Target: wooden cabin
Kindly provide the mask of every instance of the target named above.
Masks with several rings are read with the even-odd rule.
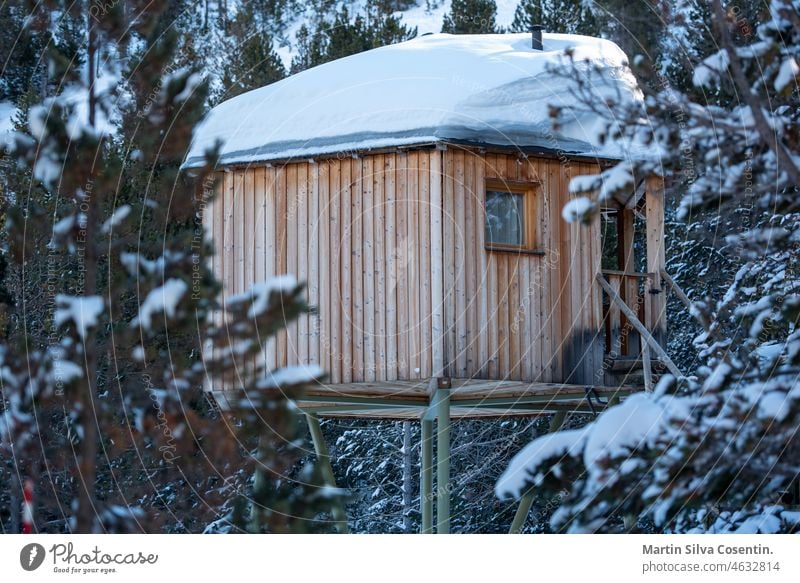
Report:
[[[228,294],[237,294],[273,275],[291,273],[307,283],[308,300],[319,312],[292,323],[264,348],[268,367],[318,363],[328,374],[324,382],[309,388],[301,402],[329,486],[335,483],[317,416],[417,419],[421,422],[420,500],[423,532],[450,532],[450,428],[451,418],[553,414],[551,428],[557,431],[567,412],[592,413],[632,392],[652,388],[654,362],[680,375],[662,348],[665,338],[665,299],[663,183],[656,177],[642,177],[632,192],[608,201],[587,225],[562,220],[572,176],[592,174],[628,154],[598,144],[591,134],[597,117],[577,111],[554,132],[548,106],[574,107],[577,98],[563,75],[567,47],[580,67],[597,66],[594,90],[636,94],[622,51],[609,41],[571,35],[545,35],[542,40],[533,35],[429,35],[328,63],[219,104],[197,131],[185,167],[200,165],[208,148],[222,141],[217,195],[203,219],[218,249],[212,263]],[[524,495],[510,530],[519,533],[534,497]],[[212,386],[222,406],[238,387]],[[343,508],[332,511],[341,531],[348,527]]]
[[[528,34],[450,36],[429,35],[325,64],[218,105],[198,131],[186,165],[191,167],[216,140],[222,141],[218,195],[203,219],[218,248],[212,266],[229,294],[237,294],[272,275],[290,273],[307,282],[308,300],[319,312],[292,323],[265,350],[269,367],[317,362],[328,374],[326,384],[311,391],[309,408],[321,414],[420,417],[430,405],[434,386],[451,389],[452,415],[540,414],[558,405],[577,410],[591,410],[605,398],[643,388],[644,379],[627,375],[648,345],[610,293],[616,293],[659,343],[665,339],[664,301],[661,279],[664,263],[662,183],[656,178],[645,179],[629,197],[611,201],[587,226],[562,219],[571,177],[594,173],[622,154],[605,151],[584,134],[592,119],[578,116],[555,133],[550,128],[548,104],[573,105],[574,95],[551,69],[568,46],[581,58],[606,67],[613,82],[630,92],[623,53],[609,41],[571,35],[545,35],[543,50],[533,49]],[[613,292],[604,291],[599,273]]]

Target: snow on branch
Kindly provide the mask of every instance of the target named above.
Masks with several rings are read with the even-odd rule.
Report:
[[[56,297],[57,308],[54,315],[54,323],[56,327],[60,327],[72,322],[76,327],[77,332],[81,339],[85,340],[89,329],[97,326],[99,318],[103,311],[104,307],[104,303],[102,298],[98,296],[75,297],[59,293]]]
[[[246,302],[252,302],[247,313],[248,317],[255,318],[266,312],[270,303],[270,298],[273,293],[283,295],[290,294],[294,292],[298,286],[296,278],[292,275],[286,274],[255,284],[246,292],[229,297],[227,303],[230,308]]]
[[[179,303],[188,289],[187,284],[182,280],[173,278],[166,281],[164,285],[153,290],[148,294],[145,300],[140,307],[139,314],[132,322],[133,326],[141,325],[145,330],[151,329],[153,316],[164,313],[166,317],[170,318],[174,317]]]

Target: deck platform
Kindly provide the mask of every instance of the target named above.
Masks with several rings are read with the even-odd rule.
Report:
[[[546,415],[562,412],[595,413],[603,410],[610,401],[620,400],[645,388],[638,386],[590,386],[556,383],[530,383],[517,381],[474,379],[448,379],[448,391],[451,418],[459,419]],[[298,405],[304,412],[324,417],[387,419],[403,420],[422,419],[434,404],[435,391],[430,390],[428,380],[413,381],[395,381],[374,383],[318,384],[307,389]],[[227,400],[236,395],[238,391],[213,391],[214,397],[224,409]]]

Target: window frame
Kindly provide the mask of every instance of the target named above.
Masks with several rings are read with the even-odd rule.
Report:
[[[538,238],[540,234],[536,226],[539,196],[537,192],[540,188],[540,183],[536,181],[523,182],[500,179],[486,179],[484,185],[483,208],[484,213],[482,226],[484,239],[484,247],[487,252],[501,252],[524,253],[538,255],[544,255],[545,251],[542,243]],[[519,245],[490,242],[486,236],[486,205],[489,192],[499,192],[522,196],[522,224],[523,243]]]

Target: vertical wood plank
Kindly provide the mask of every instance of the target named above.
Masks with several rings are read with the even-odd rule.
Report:
[[[541,332],[541,359],[536,368],[538,378],[545,382],[553,382],[557,380],[558,352],[561,341],[556,329],[560,318],[558,300],[559,289],[558,276],[558,245],[561,218],[557,200],[558,194],[549,182],[550,171],[549,166],[561,162],[542,160],[537,160],[533,166],[541,185],[538,193],[541,198],[541,210],[540,231],[541,243],[546,254],[541,259],[541,288],[538,295]]]
[[[318,348],[320,366],[332,377],[331,315],[331,298],[333,294],[330,270],[333,263],[334,246],[330,244],[329,226],[331,221],[330,208],[330,195],[329,186],[330,164],[327,160],[319,164],[316,177],[319,214],[317,234],[318,238],[318,266],[319,288],[318,302],[320,311],[319,315]]]
[[[238,169],[234,171],[234,195],[233,199],[234,213],[234,221],[233,225],[234,235],[234,259],[235,263],[233,281],[233,293],[238,294],[244,292],[245,280],[245,259],[244,250],[245,240],[244,236],[245,230],[244,220],[245,212],[244,180],[245,174],[245,170]]]
[[[444,154],[443,205],[444,235],[443,243],[444,249],[444,336],[445,364],[448,376],[456,376],[455,356],[457,352],[456,331],[455,281],[456,275],[455,245],[460,229],[455,214],[455,196],[454,192],[455,178],[454,170],[455,151],[449,148]]]
[[[421,285],[420,271],[421,259],[419,255],[420,241],[418,225],[419,205],[419,182],[418,178],[419,166],[419,151],[411,151],[407,155],[408,165],[406,174],[407,186],[407,224],[409,245],[407,254],[410,278],[409,285],[408,319],[409,339],[409,379],[420,379],[421,361],[420,289]]]
[[[276,169],[276,188],[275,192],[276,202],[276,215],[277,249],[276,265],[278,274],[286,274],[288,265],[288,224],[287,220],[288,212],[287,189],[287,166],[282,166]],[[285,327],[276,334],[276,366],[286,366],[288,351],[288,332]]]
[[[341,168],[340,179],[341,214],[340,223],[341,250],[340,254],[341,266],[340,270],[341,308],[342,383],[350,383],[353,379],[353,324],[351,268],[352,259],[350,242],[352,226],[351,209],[353,194],[351,175],[351,162],[348,158],[340,161]]]
[[[475,246],[478,239],[477,232],[479,225],[475,202],[476,194],[479,189],[476,183],[475,156],[474,152],[466,151],[465,156],[464,183],[464,199],[462,203],[465,210],[465,222],[463,226],[465,254],[464,284],[466,305],[465,310],[465,333],[466,337],[465,352],[465,376],[471,377],[479,370],[478,358],[478,337],[480,333],[480,328],[477,311],[477,285],[478,257],[479,249]]]
[[[397,205],[396,182],[396,164],[397,154],[388,154],[384,162],[385,176],[384,182],[386,203],[385,208],[386,234],[385,238],[386,276],[386,290],[385,294],[386,308],[386,339],[387,367],[386,376],[387,380],[396,380],[398,376],[398,368],[399,358],[397,333],[398,327],[397,288],[397,273],[396,269],[397,249],[397,236],[395,219]]]
[[[249,168],[244,171],[243,205],[244,225],[243,243],[244,272],[243,274],[244,284],[241,291],[246,291],[251,288],[255,280],[255,248],[256,244],[255,235],[255,169]]]
[[[442,209],[443,211],[442,174],[442,164],[443,152],[436,150],[431,153],[429,173],[430,181],[429,191],[430,201],[429,208],[430,224],[429,228],[430,236],[430,251],[431,263],[430,268],[431,290],[431,375],[439,377],[444,375],[445,360],[444,347],[444,266]]]
[[[332,160],[327,164],[328,172],[329,208],[330,216],[329,229],[330,279],[331,285],[329,290],[330,294],[328,306],[330,325],[329,331],[330,341],[330,371],[331,383],[343,383],[343,369],[342,313],[343,309],[342,286],[342,233],[341,220],[342,206],[341,181],[341,160]]]
[[[352,171],[351,208],[351,255],[352,259],[351,274],[353,318],[352,322],[353,332],[353,382],[360,382],[364,381],[364,339],[365,335],[364,318],[364,277],[363,256],[364,244],[363,235],[364,189],[362,167],[363,160],[360,158],[351,160]]]
[[[431,181],[430,168],[432,152],[420,151],[418,159],[418,194],[416,198],[418,242],[417,246],[419,261],[418,279],[419,283],[418,333],[420,354],[419,358],[420,378],[429,378],[432,374],[432,357],[433,343],[432,339],[431,276],[431,204],[430,193]]]
[[[266,278],[265,270],[266,266],[265,223],[266,198],[265,187],[265,166],[259,166],[253,169],[253,244],[252,248],[253,264],[253,283],[263,282]],[[267,358],[267,338],[263,331],[259,330],[259,342],[262,347],[259,364],[266,366]]]
[[[408,231],[408,205],[407,172],[409,164],[409,155],[404,152],[397,155],[396,184],[397,191],[396,200],[395,279],[395,286],[397,294],[397,305],[398,321],[397,328],[398,360],[398,378],[405,380],[410,379],[410,357],[409,352],[410,344],[409,339],[412,332],[409,323],[409,295],[411,283],[409,269],[409,263],[411,259],[411,242]]]
[[[320,310],[320,252],[321,222],[319,182],[320,166],[316,163],[308,163],[308,235],[307,239],[308,289],[309,305],[317,311],[307,316],[308,324],[308,352],[307,359],[309,363],[320,364],[321,315]]]
[[[385,261],[386,253],[385,249],[387,233],[385,216],[386,212],[385,189],[385,155],[379,154],[373,157],[373,208],[372,219],[374,223],[374,248],[373,265],[375,296],[373,315],[374,321],[375,365],[375,379],[382,381],[387,379],[387,359],[386,328],[387,304],[386,300],[387,266]]]
[[[264,198],[264,212],[265,278],[275,277],[278,273],[279,268],[277,255],[280,247],[280,242],[278,241],[276,187],[277,176],[275,167],[265,167]],[[266,366],[271,370],[277,366],[277,337],[271,337],[266,344]]]
[[[300,274],[298,268],[298,232],[299,226],[298,215],[298,164],[291,163],[286,166],[286,198],[287,202],[286,223],[287,235],[286,240],[287,272],[294,275],[300,281]],[[299,364],[298,356],[299,350],[299,341],[298,337],[299,321],[295,320],[287,324],[287,346],[286,363],[290,365]]]
[[[309,262],[308,252],[309,238],[309,219],[308,215],[309,203],[309,182],[308,177],[310,164],[305,163],[294,164],[297,172],[297,183],[296,192],[293,198],[294,218],[296,238],[295,242],[296,262],[295,273],[300,281],[306,284],[305,296],[306,301],[310,302],[310,285],[308,268]],[[308,364],[309,346],[309,316],[302,315],[297,319],[296,348],[296,362],[300,364]]]
[[[489,274],[489,254],[485,249],[485,213],[484,209],[485,197],[485,183],[486,161],[485,155],[479,155],[476,164],[476,191],[473,204],[476,211],[477,220],[474,236],[478,261],[477,283],[479,296],[479,303],[478,322],[479,328],[477,374],[482,378],[487,378],[489,361],[491,357],[489,347],[490,318],[489,299],[489,288],[491,281]]]
[[[374,176],[374,163],[373,156],[367,156],[363,158],[362,169],[362,183],[363,203],[361,220],[363,257],[363,276],[362,280],[363,290],[363,379],[368,382],[374,382],[376,378],[377,358],[376,350],[375,311],[376,292],[375,283],[375,235],[374,231],[375,223],[374,219],[375,215],[373,186]]]
[[[467,196],[465,188],[465,151],[459,150],[455,155],[454,167],[455,173],[454,179],[455,219],[458,228],[454,242],[455,250],[455,280],[454,284],[455,296],[455,307],[456,349],[455,353],[456,375],[463,378],[467,376],[467,342],[466,319],[467,302],[466,281],[466,259],[465,248],[467,244],[468,233],[465,229],[466,222],[465,203]]]

